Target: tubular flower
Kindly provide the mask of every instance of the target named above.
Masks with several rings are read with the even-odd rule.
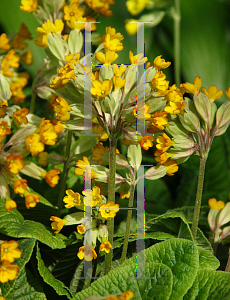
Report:
[[[26,12],[32,12],[36,11],[37,7],[37,0],[21,0],[22,7],[21,5],[20,8],[20,9]]]
[[[14,174],[18,174],[20,170],[24,168],[24,166],[23,157],[19,155],[17,156],[11,154],[7,157],[7,161],[8,167],[11,173]]]
[[[10,211],[18,207],[17,206],[17,205],[15,201],[9,198],[10,199],[6,199],[6,202],[5,207],[6,211]]]
[[[16,181],[15,179],[14,186],[14,190],[15,194],[24,194],[28,186],[27,184],[27,180],[25,179],[17,179]]]
[[[74,17],[76,19],[79,17],[84,15],[85,13],[84,9],[80,7],[79,8],[79,3],[73,2],[70,6],[66,4],[63,9],[64,13],[64,20],[69,21],[70,21],[71,17]]]
[[[79,248],[79,251],[77,255],[80,260],[85,259],[87,261],[92,261],[92,259],[96,259],[97,257],[97,255],[95,251],[91,245],[85,245],[87,246],[83,246]]]
[[[67,197],[66,195],[63,199],[64,204],[65,203],[68,203],[64,206],[69,209],[70,208],[75,207],[81,204],[81,199],[80,194],[76,192],[76,193],[74,192],[70,189],[66,190]]]
[[[56,132],[58,134],[64,130],[64,126],[62,122],[57,119],[53,118],[52,117],[51,123],[52,121],[54,132]]]
[[[124,88],[125,82],[126,84],[126,79],[122,79],[121,77],[117,76],[113,76],[113,82],[115,89],[116,90],[120,90],[123,86]]]
[[[208,92],[203,86],[201,89],[201,90],[209,99],[211,103],[211,104],[216,100],[222,97],[223,93],[221,90],[217,91],[217,87],[215,86],[210,85],[208,88]]]
[[[25,204],[27,209],[28,209],[32,208],[36,206],[36,204],[40,202],[40,197],[39,195],[26,192],[25,193]]]
[[[43,27],[39,27],[36,29],[36,33],[40,35],[37,37],[37,41],[33,42],[38,46],[42,47],[46,47],[47,45],[47,35],[51,33],[55,33],[56,35],[60,36],[64,28],[64,24],[62,20],[60,19],[61,20],[56,19],[54,24],[48,18],[46,22],[45,20],[42,26]]]
[[[27,50],[26,52],[22,54],[21,59],[22,62],[27,65],[32,65],[33,63],[33,59],[32,50]]]
[[[164,100],[166,100],[170,102],[178,102],[183,103],[183,96],[180,89],[178,88],[177,87],[175,83],[174,85],[170,86],[168,91],[166,96],[165,96]]]
[[[17,241],[12,240],[10,241],[5,241],[0,245],[1,255],[1,261],[7,261],[11,263],[15,261],[16,258],[20,258],[22,253],[22,251],[16,247],[20,246],[19,245]]]
[[[70,114],[69,112],[71,109],[67,102],[62,97],[54,96],[53,96],[50,103],[56,113],[56,117],[60,119],[62,121],[68,121],[70,118]]]
[[[29,114],[29,110],[26,108],[22,108],[22,109],[15,112],[14,113],[14,117],[18,124],[21,125],[23,122],[23,124],[27,124],[28,122],[26,115],[27,115]]]
[[[155,158],[155,159],[160,165],[165,163],[168,159],[169,158],[172,156],[170,153],[164,152],[160,150],[158,150],[154,152]]]
[[[108,135],[107,134],[102,127],[103,126],[97,125],[93,127],[93,133],[97,135],[100,135],[96,138],[102,141],[106,141],[108,139]]]
[[[214,198],[210,198],[208,202],[210,209],[216,209],[220,211],[221,210],[225,207],[225,202],[221,201],[218,201]]]
[[[134,298],[134,296],[135,296],[133,291],[132,290],[128,290],[123,293],[122,294],[120,297],[120,300],[130,300]]]
[[[107,50],[116,51],[120,51],[124,49],[123,45],[120,41],[120,40],[116,38],[113,38],[109,35],[111,34],[106,34],[104,42],[104,47],[107,52]]]
[[[165,62],[165,60],[160,58],[163,56],[161,55],[159,56],[157,56],[154,60],[154,66],[157,71],[160,71],[161,69],[165,69],[169,67],[171,64],[171,62]]]
[[[91,176],[89,176],[89,177],[94,178],[96,177],[96,174],[94,170],[90,168],[90,164],[87,157],[85,156],[83,156],[83,160],[78,160],[76,164],[77,167],[75,169],[75,174],[78,175],[82,175],[88,178],[88,176],[90,172]]]
[[[84,225],[78,225],[77,228],[78,233],[82,235],[83,234],[85,233],[86,229]]]
[[[100,188],[94,185],[93,190],[85,189],[87,190],[82,191],[82,193],[85,197],[84,198],[84,203],[86,206],[90,206],[90,204],[92,208],[102,201],[102,197],[100,195]]]
[[[0,123],[0,142],[2,141],[6,134],[7,135],[11,134],[11,129],[10,129],[7,121],[3,121],[1,122]]]
[[[125,199],[125,198],[129,199],[130,195],[130,192],[124,191],[126,190],[122,190],[119,192],[120,196],[121,199]]]
[[[51,224],[52,229],[56,231],[53,232],[56,234],[60,232],[64,225],[68,223],[68,221],[62,219],[55,216],[51,216],[50,220],[53,221]]]
[[[47,172],[46,171],[45,179],[48,184],[52,187],[55,187],[57,185],[60,178],[58,175],[59,173],[60,175],[60,170],[56,168],[51,170]]]
[[[18,54],[17,55],[15,49],[11,49],[5,56],[1,62],[1,73],[6,76],[9,77],[13,77],[14,74],[12,70],[9,70],[9,68],[18,68],[19,66],[19,64],[20,58]]]
[[[169,101],[168,105],[164,108],[164,111],[172,115],[179,114],[179,113],[182,114],[184,113],[185,104],[184,102],[180,103],[181,102],[175,102]]]
[[[37,157],[39,153],[43,152],[44,150],[44,145],[40,140],[40,135],[38,133],[34,133],[28,136],[27,136],[25,140],[26,148],[31,153],[33,157]]]
[[[135,35],[137,33],[138,25],[137,20],[135,19],[126,19],[125,22],[125,28],[128,34],[131,35]]]
[[[146,63],[148,59],[147,57],[142,57],[144,56],[143,53],[140,53],[134,56],[132,51],[130,51],[129,54],[129,59],[132,65],[142,65]]]
[[[230,101],[230,86],[227,91],[227,89],[225,89],[225,93],[229,99]]]
[[[23,50],[28,46],[24,41],[28,39],[31,40],[32,40],[32,37],[28,29],[24,23],[22,23],[20,27],[19,31],[15,36],[12,42],[12,47],[16,49]]]
[[[147,102],[146,104],[142,103],[137,103],[135,107],[132,112],[133,116],[134,116],[138,119],[143,119],[147,120],[151,118],[151,114],[148,113],[150,109],[150,106]]]
[[[101,204],[99,208],[99,210],[101,217],[105,218],[103,219],[113,218],[117,215],[116,214],[119,210],[119,204],[115,204],[114,202],[110,201],[109,202]]]
[[[105,53],[105,54],[101,52],[97,52],[95,55],[96,59],[100,62],[104,64],[110,64],[114,62],[118,57],[118,55],[115,51],[107,50]]]
[[[165,80],[166,79],[166,75],[161,71],[158,71],[154,76],[151,82],[151,88],[154,90],[158,90],[158,94],[163,95],[163,94],[167,94],[168,84],[169,86],[169,81]]]
[[[6,33],[2,33],[0,37],[0,49],[5,50],[9,51],[8,50],[10,49],[10,45],[7,43],[9,43],[9,39],[7,37]]]
[[[153,143],[152,142],[154,141],[154,137],[152,136],[145,136],[141,138],[140,143],[141,148],[144,148],[142,149],[147,150],[151,147],[153,147]]]
[[[1,266],[0,269],[0,281],[1,283],[5,283],[9,281],[10,280],[14,280],[18,274],[19,268],[17,265],[13,265],[8,261],[3,261]]]
[[[127,10],[131,13],[129,14],[136,15],[137,15],[141,13],[145,8],[149,1],[150,0],[129,0],[126,2]]]
[[[85,22],[87,22],[86,16],[85,18],[81,16],[80,16],[76,19],[75,17],[71,17],[70,20],[71,21],[67,21],[67,25],[70,29],[74,30],[76,29],[80,31],[84,29],[85,27]]]
[[[112,66],[114,73],[114,75],[118,76],[122,76],[123,75],[127,68],[127,66],[122,64],[122,65],[119,66],[115,64],[113,65]]]
[[[160,135],[156,140],[158,144],[157,143],[156,148],[164,152],[168,150],[168,148],[172,146],[175,143],[164,133],[163,132],[161,137]]]
[[[40,138],[43,143],[47,145],[55,145],[55,144],[57,140],[57,134],[54,130],[54,126],[53,125],[50,121],[51,120],[45,120],[45,118],[43,118],[39,126],[39,130]],[[42,150],[41,152],[43,152]]]
[[[153,116],[152,121],[153,122],[148,125],[150,127],[146,130],[150,133],[154,133],[165,129],[165,127],[168,123],[167,114],[168,113],[164,112],[157,111]]]
[[[97,96],[101,98],[103,98],[107,96],[110,93],[111,89],[112,83],[109,79],[105,79],[103,82],[100,80],[96,80],[92,82],[93,86],[91,89],[91,91],[92,95]]]
[[[110,242],[108,241],[103,241],[101,245],[100,246],[100,250],[101,252],[105,251],[106,253],[110,253],[111,249],[112,251],[112,246]]]
[[[39,159],[38,163],[44,167],[47,166],[48,162],[47,163],[48,154],[49,156],[48,152],[42,152],[38,154],[39,158]]]
[[[194,80],[194,84],[188,83],[187,82],[183,84],[180,84],[180,88],[183,94],[184,93],[191,93],[195,95],[198,95],[199,94],[199,90],[201,86],[201,77],[196,76]]]
[[[104,163],[102,159],[103,156],[105,152],[109,152],[109,148],[108,147],[104,147],[102,143],[100,142],[96,144],[93,149],[92,152],[94,156],[91,156],[91,158],[93,161],[97,161],[98,164],[102,164]]]
[[[108,27],[106,27],[106,32],[105,36],[104,34],[101,38],[101,42],[104,42],[105,40],[106,34],[107,34],[109,34],[110,35],[112,39],[116,39],[115,38],[120,40],[121,42],[124,38],[123,35],[120,34],[122,33],[116,32],[116,29],[111,27],[111,26]]]
[[[8,102],[5,100],[0,100],[0,118],[2,118],[6,115],[6,111],[8,106]]]
[[[165,163],[161,164],[166,168],[167,172],[167,175],[171,176],[175,174],[174,173],[178,171],[178,169],[179,169],[177,164],[175,160],[172,160],[168,159]]]

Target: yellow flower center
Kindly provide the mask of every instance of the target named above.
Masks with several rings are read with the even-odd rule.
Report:
[[[7,253],[8,251],[8,249],[4,249],[4,252]]]
[[[93,200],[96,201],[97,201],[97,197],[95,196],[93,196]]]
[[[78,200],[76,199],[73,200],[74,203],[78,203]]]
[[[105,93],[104,89],[103,91],[102,89],[101,94],[104,95]]]
[[[71,11],[70,16],[74,16],[74,13],[72,12]]]
[[[110,210],[106,209],[105,212],[109,214],[110,212]]]

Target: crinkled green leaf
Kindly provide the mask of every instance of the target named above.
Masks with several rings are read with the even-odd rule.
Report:
[[[37,253],[36,255],[38,263],[38,270],[40,274],[44,281],[45,282],[53,288],[59,296],[65,295],[69,299],[73,298],[72,297],[70,292],[68,288],[60,281],[54,278],[54,277],[46,267],[41,257],[40,250],[37,244]]]
[[[199,269],[206,269],[215,270],[219,267],[220,263],[218,259],[213,255],[209,252],[200,247],[198,247],[199,255]]]
[[[6,235],[10,236],[14,238],[32,238],[36,239],[54,249],[56,248],[60,249],[66,247],[65,241],[67,238],[60,234],[56,235],[50,232],[43,224],[33,221],[28,220],[24,220],[23,216],[15,209],[11,211],[7,212],[5,209],[5,202],[0,198],[0,232]]]

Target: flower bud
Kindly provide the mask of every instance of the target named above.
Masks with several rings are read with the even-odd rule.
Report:
[[[211,118],[212,114],[212,105],[210,101],[206,95],[202,93],[199,93],[198,97],[195,93],[193,100],[197,111],[203,120],[209,125],[210,125]]]
[[[144,175],[146,179],[150,180],[154,180],[164,177],[166,175],[167,171],[165,167],[161,165],[157,166],[152,167],[146,171]]]
[[[83,44],[83,37],[81,31],[74,29],[75,30],[71,30],[69,35],[68,42],[69,49],[71,54],[74,54],[80,52],[82,48]]]
[[[182,115],[179,115],[180,120],[184,128],[189,131],[195,133],[200,132],[200,124],[199,120],[195,114],[188,110],[184,113],[183,117]]]
[[[217,130],[217,134],[214,135],[220,135],[224,133],[229,125],[230,121],[230,101],[223,103],[219,108],[216,113],[216,125],[215,129]],[[223,130],[224,128],[224,132]]]
[[[5,100],[9,100],[11,98],[12,94],[10,90],[10,85],[4,76],[4,75],[0,73],[0,100],[4,101]]]
[[[53,34],[49,34],[47,37],[47,43],[49,48],[51,52],[59,61],[64,63],[65,61],[65,55],[68,55],[68,53],[65,53],[65,49],[63,44],[63,40],[62,42],[61,37],[57,36],[54,32]]]

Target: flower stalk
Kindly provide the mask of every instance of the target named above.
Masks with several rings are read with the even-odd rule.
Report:
[[[229,255],[227,263],[225,270],[225,272],[229,272],[230,270],[230,247],[229,249]]]
[[[201,203],[202,197],[203,186],[205,169],[206,159],[208,158],[200,158],[200,162],[198,180],[197,191],[195,205],[194,213],[193,217],[192,228],[192,234],[195,241],[196,238],[197,229],[198,225],[199,217]]]
[[[116,156],[117,138],[113,138],[111,139],[110,140],[110,145],[109,166],[109,171],[108,192],[108,201],[111,201],[115,203],[115,185],[116,165]],[[114,223],[114,220],[115,219],[111,218],[107,220],[108,236],[108,240],[111,244],[113,246]],[[111,270],[112,262],[113,252],[111,249],[110,253],[106,254],[105,269],[105,274],[109,274],[107,273]]]
[[[174,60],[175,64],[174,69],[175,82],[178,87],[180,83],[181,74],[180,73],[180,22],[181,18],[180,13],[180,0],[175,0],[174,13],[173,11],[174,29]]]

